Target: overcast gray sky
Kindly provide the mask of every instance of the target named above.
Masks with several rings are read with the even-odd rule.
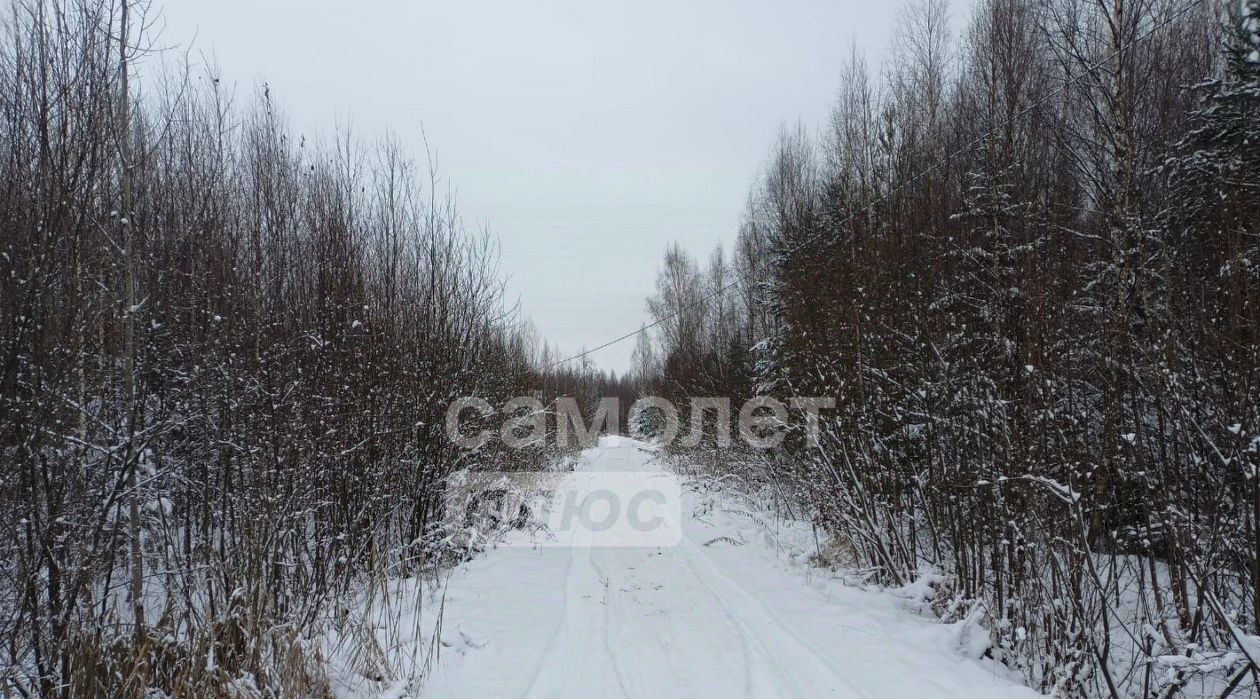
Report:
[[[876,66],[886,50],[899,3],[874,0],[797,0],[475,1],[170,0],[164,4],[164,42],[189,45],[216,58],[224,79],[245,100],[254,84],[266,80],[298,131],[325,134],[348,120],[365,140],[393,130],[418,158],[423,157],[422,123],[445,181],[454,186],[467,227],[489,226],[499,237],[510,289],[544,337],[568,351],[597,345],[639,326],[664,247],[675,239],[703,259],[717,242],[732,242],[746,193],[781,124],[802,120],[812,130],[825,119],[838,85],[838,76],[854,42]],[[622,371],[628,367],[632,341],[595,354],[597,365]]]

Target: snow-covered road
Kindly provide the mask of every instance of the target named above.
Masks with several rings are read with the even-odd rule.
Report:
[[[958,628],[936,623],[906,611],[906,601],[892,593],[860,590],[776,554],[772,532],[716,506],[695,514],[700,495],[685,493],[682,544],[660,548],[504,547],[491,550],[452,574],[446,593],[441,655],[422,693],[432,697],[934,697],[1007,697],[1036,696],[1002,676],[992,666],[961,656]],[[641,443],[608,437],[584,454],[578,469],[635,471],[659,469]]]

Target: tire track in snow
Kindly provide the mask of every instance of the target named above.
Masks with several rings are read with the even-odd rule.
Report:
[[[699,546],[684,536],[678,548],[677,558],[686,566],[737,626],[745,643],[752,642],[778,671],[780,680],[790,683],[794,696],[807,698],[828,696],[839,697],[862,697],[871,696],[843,677],[807,645],[803,644],[734,581],[719,571]],[[821,677],[808,678],[805,673],[794,671],[775,650],[776,647],[788,649],[798,656],[812,659],[814,667],[822,669]],[[782,696],[777,688],[769,687],[774,696]],[[759,691],[751,696],[766,696]],[[805,679],[810,691],[801,683]],[[715,578],[721,581],[715,584]],[[753,614],[748,611],[760,611]]]
[[[534,672],[521,696],[532,696],[540,678],[550,665],[551,661],[565,634],[566,627],[569,617],[568,590],[572,573],[573,561],[573,550],[570,548],[565,567],[565,602],[562,615],[553,632],[550,636],[543,654],[543,661]]]
[[[580,545],[568,548],[570,554],[565,577],[563,616],[555,634],[550,641],[542,663],[531,680],[523,696],[542,698],[580,696],[631,697],[615,657],[608,633],[607,615],[608,599],[608,579],[593,562],[593,548]]]
[[[613,621],[614,596],[610,595],[609,587],[610,581],[606,566],[596,563],[596,551],[588,549],[592,566],[600,577],[604,588],[603,623],[604,632],[603,636],[605,653],[613,669],[624,696],[632,698],[647,696],[638,682],[632,668],[626,668],[621,661],[620,656],[613,647],[614,638],[619,638],[614,626]],[[629,691],[633,687],[636,691]]]
[[[442,668],[431,697],[624,697],[628,699],[676,697],[949,697],[953,698],[1034,696],[1028,689],[1001,681],[989,671],[952,654],[947,629],[914,618],[883,594],[849,591],[834,600],[812,595],[800,580],[762,562],[745,560],[751,549],[711,549],[701,546],[702,529],[684,508],[679,546],[655,548],[591,548],[581,539],[566,549],[526,556],[507,551],[489,552],[476,577],[464,580],[469,597],[461,610],[452,605],[447,614],[467,618],[476,636],[498,641],[470,651]],[[611,441],[583,453],[575,470],[657,471],[634,442]],[[865,636],[845,633],[843,628],[865,632]]]
[[[738,597],[740,606],[746,609],[755,610],[757,618],[764,621],[790,640],[791,645],[799,649],[802,653],[811,657],[833,677],[856,691],[858,688],[837,668],[824,656],[815,651],[812,645],[801,638],[791,626],[782,622],[754,595],[746,590],[740,582],[723,572],[719,566],[708,556],[707,552],[692,540],[684,537],[682,546],[694,554],[690,560],[702,565],[706,574],[719,581],[721,587]],[[720,598],[725,595],[714,590],[716,596]]]

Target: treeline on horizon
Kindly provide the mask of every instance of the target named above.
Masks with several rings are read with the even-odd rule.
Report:
[[[1148,697],[1253,695],[1258,690],[1260,614],[1260,155],[1260,3],[1181,0],[980,0],[956,32],[945,2],[927,0],[903,11],[886,67],[877,77],[857,54],[845,69],[831,119],[816,135],[785,127],[752,191],[734,249],[699,263],[676,245],[667,251],[649,307],[656,326],[640,337],[633,363],[643,389],[685,406],[690,396],[835,396],[818,443],[805,443],[798,419],[784,449],[766,453],[708,443],[684,454],[686,462],[740,477],[803,511],[832,542],[821,552],[885,585],[930,582],[930,604],[943,619],[989,639],[984,651],[1041,689],[1062,696]],[[633,430],[650,438],[654,416],[638,415]]]

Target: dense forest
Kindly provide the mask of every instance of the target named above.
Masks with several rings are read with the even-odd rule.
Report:
[[[197,70],[158,49],[149,31],[155,17],[133,3],[74,0],[12,4],[0,42],[0,495],[0,629],[5,659],[0,685],[5,696],[146,696],[150,687],[178,696],[231,695],[243,675],[269,695],[309,696],[321,693],[319,659],[307,637],[362,580],[423,573],[453,556],[442,506],[442,480],[454,470],[488,462],[501,469],[537,467],[551,458],[545,443],[510,451],[497,442],[470,453],[447,439],[443,417],[455,397],[481,396],[497,406],[513,396],[583,384],[591,368],[566,369],[567,382],[541,380],[548,354],[505,296],[493,235],[465,230],[451,196],[430,163],[411,161],[394,138],[366,146],[348,131],[318,143],[294,135],[266,85],[242,98],[223,88],[216,72]]]
[[[785,127],[752,191],[734,249],[699,263],[678,246],[667,251],[650,305],[654,327],[636,349],[636,373],[650,391],[684,403],[689,396],[835,396],[816,443],[794,430],[784,448],[770,453],[702,445],[712,455],[688,460],[740,477],[805,511],[843,560],[882,584],[931,581],[933,606],[944,620],[979,622],[991,637],[985,654],[1020,672],[1033,687],[1065,696],[1165,697],[1193,691],[1212,675],[1221,697],[1254,683],[1260,610],[1260,5],[1166,0],[982,0],[967,18],[959,41],[944,2],[917,3],[902,14],[895,49],[877,76],[857,54],[844,72],[830,122],[816,134]]]
[[[366,143],[347,129],[321,140],[295,134],[268,85],[242,96],[157,42],[154,9],[125,0],[18,0],[0,27],[0,690],[5,697],[330,696],[322,638],[332,630],[360,666],[386,666],[385,652],[350,603],[403,579],[431,579],[475,553],[444,497],[463,472],[555,469],[579,447],[555,441],[558,398],[572,398],[588,424],[602,399],[620,399],[620,428],[647,441],[659,436],[659,412],[625,410],[641,395],[665,397],[708,431],[660,447],[681,473],[732,482],[817,532],[814,565],[847,570],[865,584],[919,590],[936,618],[988,637],[968,645],[1041,691],[1067,697],[1255,696],[1260,671],[1260,0],[980,0],[961,18],[939,0],[907,5],[887,62],[876,72],[856,50],[843,72],[830,120],[818,130],[784,126],[751,190],[734,245],[698,262],[680,244],[667,248],[625,378],[545,343],[509,297],[493,233],[465,228],[453,195],[429,158],[413,160],[395,137]],[[766,450],[723,438],[711,415],[688,415],[692,398],[834,398],[815,432],[790,419],[782,446]],[[495,411],[464,414],[464,429],[497,428],[507,416],[531,438],[462,448],[448,434],[452,402],[472,397]]]

